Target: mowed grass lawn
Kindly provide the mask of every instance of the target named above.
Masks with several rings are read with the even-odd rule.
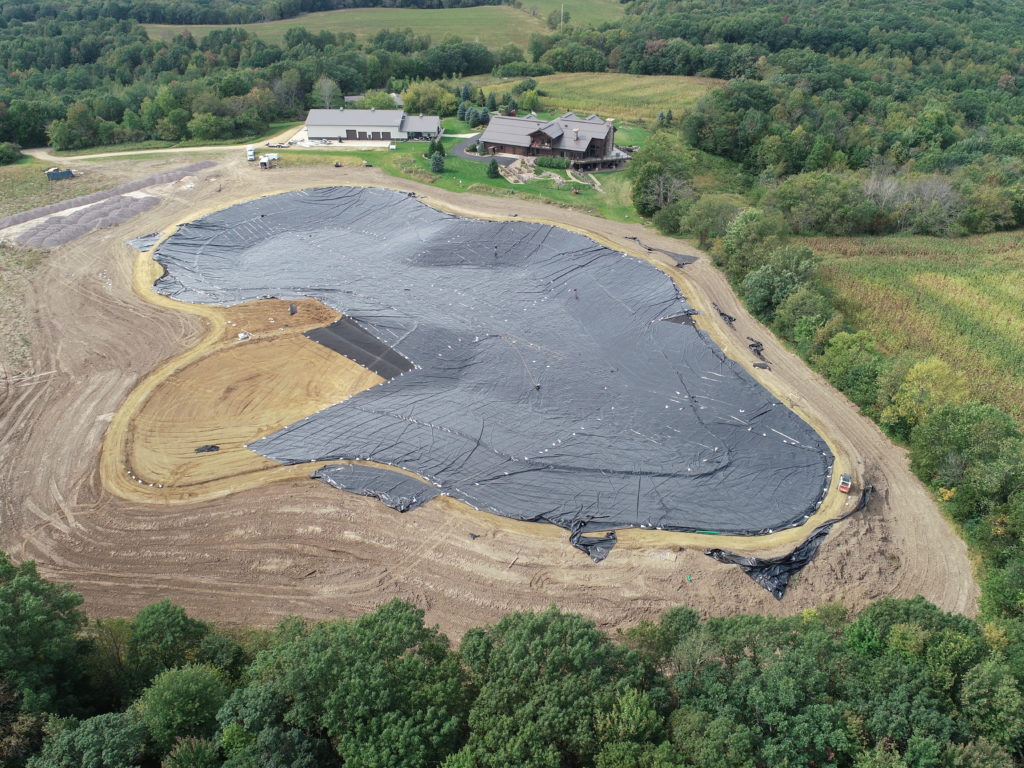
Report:
[[[512,185],[503,178],[493,179],[486,176],[487,164],[451,156],[446,157],[445,170],[442,174],[431,174],[429,159],[422,156],[427,147],[426,142],[399,142],[396,150],[293,149],[280,151],[283,165],[330,165],[337,161],[347,165],[357,165],[367,162],[396,177],[409,178],[451,191],[514,197],[552,203],[617,221],[640,221],[631,204],[630,185],[624,171],[596,174],[605,192],[598,192],[588,185],[565,181],[560,187],[550,180],[536,180],[520,185]],[[448,149],[462,139],[444,139]],[[557,174],[565,178],[564,170]]]
[[[652,76],[611,73],[563,73],[536,78],[541,95],[541,109],[559,112],[572,111],[583,117],[593,113],[605,118],[615,118],[620,121],[653,120],[661,113],[671,110],[676,118],[708,90],[724,85],[725,81],[709,78],[678,76]],[[518,80],[510,80],[500,83],[491,82],[481,86],[485,92],[494,91],[499,94],[508,90]]]
[[[1017,231],[955,239],[898,236],[878,238],[811,238],[806,241],[823,259],[822,271],[829,286],[835,291],[840,308],[857,329],[868,329],[886,351],[893,353],[909,352],[918,357],[935,355],[965,374],[973,393],[983,402],[992,402],[1024,422],[1024,241]]]
[[[303,27],[315,33],[323,30],[354,33],[359,39],[365,39],[384,28],[396,29],[410,27],[420,34],[428,34],[434,43],[440,43],[446,36],[454,35],[470,42],[479,42],[493,49],[512,42],[525,48],[532,33],[549,32],[540,12],[536,17],[509,6],[482,6],[465,8],[428,9],[366,8],[318,12],[278,21],[238,25],[144,25],[151,38],[168,40],[186,28],[197,40],[216,29],[240,26],[269,43],[282,43],[287,29],[294,27]]]

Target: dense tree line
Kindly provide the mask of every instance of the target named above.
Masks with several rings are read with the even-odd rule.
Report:
[[[361,618],[312,624],[290,618],[270,632],[221,632],[166,601],[149,606],[131,620],[87,620],[79,610],[80,596],[40,578],[31,562],[15,566],[0,554],[0,761],[12,768],[220,768],[327,768],[331,766],[493,768],[691,768],[777,766],[1011,768],[1024,758],[1024,621],[997,616],[976,620],[945,614],[923,600],[882,600],[853,617],[834,603],[790,618],[743,616],[702,621],[692,610],[680,607],[611,638],[581,618],[552,608],[540,614],[519,613],[466,633],[458,650],[412,606],[396,600]]]
[[[75,22],[64,18],[30,22],[8,21],[0,29],[0,141],[35,147],[52,142],[60,150],[146,139],[203,141],[258,134],[273,120],[301,118],[309,106],[325,106],[323,80],[333,84],[328,90],[329,106],[339,106],[341,93],[360,93],[368,89],[401,90],[412,81],[489,72],[498,62],[524,57],[518,49],[492,53],[482,45],[449,37],[437,44],[411,30],[381,30],[362,47],[351,34],[311,33],[299,27],[288,30],[282,46],[268,45],[239,28],[218,30],[197,41],[186,33],[168,43],[148,39],[144,30],[133,21],[100,20]]]
[[[703,75],[730,79],[726,87],[709,92],[685,116],[680,126],[689,146],[740,163],[763,188],[783,187],[776,193],[781,206],[798,199],[797,211],[785,211],[795,232],[841,234],[907,231],[934,234],[993,231],[1024,225],[1024,133],[1018,117],[1024,112],[1024,69],[1016,52],[1024,10],[1016,3],[904,0],[895,5],[881,0],[825,5],[808,0],[775,0],[754,4],[727,4],[703,0],[631,0],[625,20],[599,28],[571,27],[558,34],[534,36],[528,49],[534,61],[564,71],[616,71],[637,74]],[[814,175],[786,183],[791,176]]]
[[[358,8],[407,8],[428,9],[453,8],[505,4],[519,6],[519,0],[170,0],[106,0],[99,2],[84,0],[56,3],[45,0],[12,0],[3,4],[2,18],[30,21],[46,17],[57,17],[81,20],[94,20],[101,17],[123,20],[133,20],[142,23],[177,24],[240,24],[287,19],[311,12]]]

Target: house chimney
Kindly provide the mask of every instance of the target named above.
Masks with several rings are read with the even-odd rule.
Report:
[[[574,137],[574,141],[578,141],[579,139],[579,129],[577,128],[573,128]]]

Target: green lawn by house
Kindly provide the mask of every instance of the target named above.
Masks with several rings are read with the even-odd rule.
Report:
[[[450,156],[446,157],[445,170],[442,174],[431,174],[429,158],[422,157],[427,145],[422,142],[400,142],[395,150],[297,149],[280,151],[283,164],[311,165],[341,163],[351,165],[367,162],[396,177],[410,178],[451,191],[506,196],[538,200],[565,206],[617,221],[640,221],[630,203],[629,183],[623,171],[598,174],[598,178],[605,191],[601,193],[586,185],[568,181],[558,187],[552,180],[533,181],[522,185],[513,185],[502,178],[494,179],[487,177],[487,164]],[[461,139],[450,138],[443,140],[447,149],[458,143]]]

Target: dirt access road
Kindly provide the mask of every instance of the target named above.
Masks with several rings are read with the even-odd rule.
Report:
[[[45,575],[74,583],[91,615],[130,615],[145,604],[168,597],[203,619],[266,626],[291,613],[318,619],[359,615],[396,596],[416,603],[452,637],[515,610],[541,610],[553,603],[611,628],[630,625],[677,605],[690,605],[706,616],[751,612],[790,614],[833,600],[857,609],[879,596],[924,596],[946,610],[974,614],[977,595],[965,546],[908,468],[905,454],[741,308],[724,279],[703,257],[679,271],[692,288],[683,292],[702,310],[712,301],[739,319],[731,330],[711,311],[698,320],[733,357],[750,366],[745,336],[762,339],[773,370],[760,376],[781,398],[837,443],[859,476],[874,483],[879,492],[870,509],[836,526],[813,563],[800,574],[780,603],[734,567],[717,563],[701,553],[707,542],[656,532],[617,548],[605,562],[596,565],[568,545],[565,531],[509,521],[438,501],[403,516],[372,500],[341,493],[312,480],[292,479],[197,503],[141,502],[115,497],[101,482],[97,459],[107,426],[138,381],[163,361],[199,343],[209,330],[200,316],[150,304],[131,289],[135,254],[123,241],[261,194],[329,184],[376,184],[415,191],[437,205],[479,216],[518,216],[572,225],[630,250],[637,235],[647,244],[679,252],[681,244],[635,225],[614,223],[552,206],[499,198],[452,194],[362,168],[300,167],[260,173],[231,154],[196,178],[163,187],[161,204],[121,227],[93,233],[51,254],[33,278],[29,303],[34,377],[5,384],[0,401],[0,544],[17,559],[34,558]],[[186,163],[170,155],[104,162],[129,165],[140,177]]]
[[[144,155],[158,155],[163,154],[176,155],[200,153],[218,153],[237,152],[254,145],[258,153],[267,148],[267,144],[284,144],[301,130],[305,130],[303,125],[289,127],[279,134],[267,139],[248,143],[189,147],[175,147],[116,151],[79,155],[54,155],[52,147],[23,149],[22,153],[42,161],[65,165],[69,163]]]

